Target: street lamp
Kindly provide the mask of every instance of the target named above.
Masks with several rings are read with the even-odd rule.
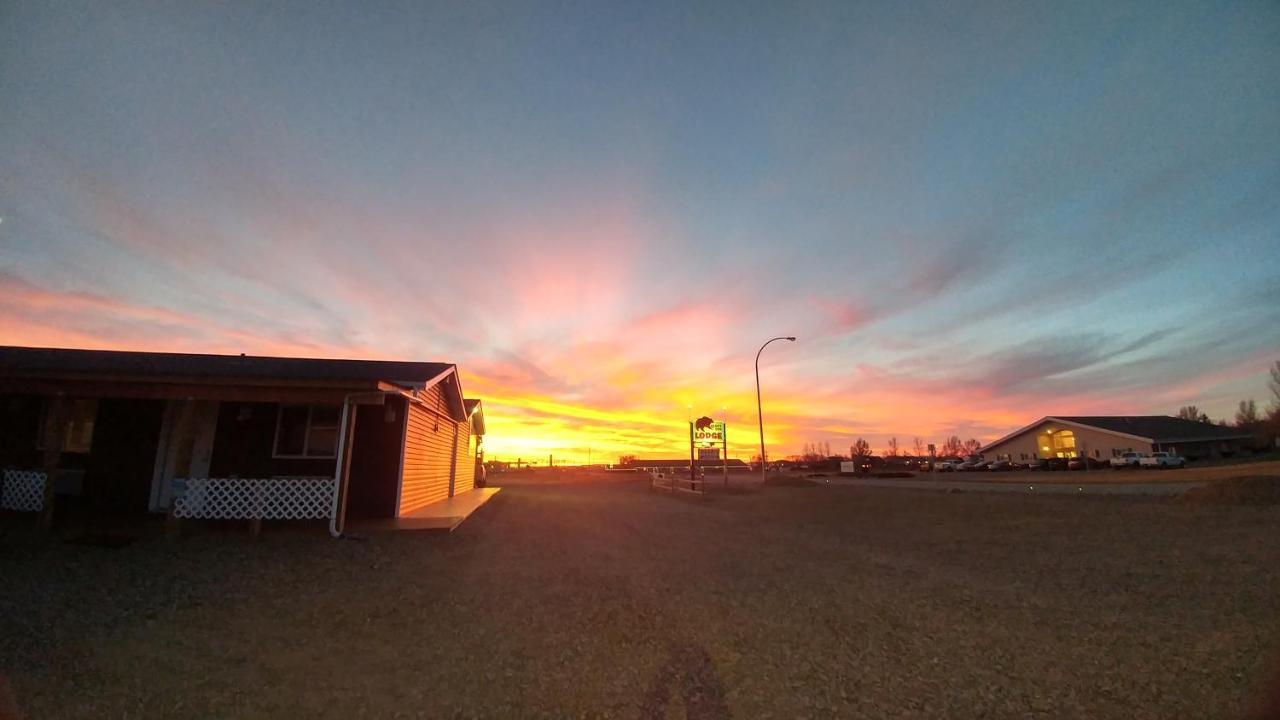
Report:
[[[757,392],[757,400],[760,436],[760,449],[761,471],[762,482],[765,480],[766,456],[763,425],[761,396],[759,374],[759,358],[765,347],[775,341],[780,340],[795,341],[796,337],[776,337],[771,339],[762,345],[757,353],[755,361],[755,369]]]

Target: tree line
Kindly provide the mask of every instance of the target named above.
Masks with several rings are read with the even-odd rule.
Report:
[[[1276,361],[1269,370],[1268,390],[1271,395],[1270,403],[1264,412],[1259,410],[1256,400],[1252,398],[1239,401],[1233,423],[1224,418],[1215,421],[1195,405],[1182,406],[1179,410],[1176,417],[1192,421],[1223,426],[1232,426],[1253,433],[1261,444],[1274,445],[1276,439],[1280,434],[1280,361]]]
[[[829,442],[814,442],[805,444],[800,455],[791,458],[810,463],[823,461],[836,457],[854,459],[871,457],[874,453],[869,443],[863,437],[858,437],[850,447],[847,455],[843,453],[832,454]],[[962,456],[976,454],[984,444],[974,437],[963,441],[956,435],[952,435],[935,448],[938,457]],[[924,439],[916,436],[909,447],[904,447],[897,437],[891,437],[881,454],[886,458],[911,456],[918,457],[928,457],[927,445]]]

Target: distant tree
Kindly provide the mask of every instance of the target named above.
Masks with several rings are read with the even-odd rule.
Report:
[[[913,449],[916,457],[924,457],[927,449],[925,444],[921,438],[915,436],[913,443]]]
[[[1202,423],[1211,424],[1211,420],[1207,414],[1200,411],[1197,406],[1193,405],[1181,407],[1178,412],[1177,417],[1184,419]]]
[[[963,448],[966,454],[977,454],[982,447],[982,443],[976,438],[971,438],[963,443]]]
[[[964,454],[964,448],[963,444],[958,436],[952,434],[942,445],[940,454],[944,457],[955,457]]]
[[[860,436],[851,447],[851,454],[853,458],[863,458],[868,457],[871,453],[870,444],[862,438]]]
[[[1240,401],[1235,417],[1235,423],[1237,427],[1244,428],[1253,428],[1260,422],[1260,418],[1256,404],[1257,403],[1252,399]]]
[[[803,448],[801,458],[802,462],[813,463],[826,459],[823,453],[823,444],[819,442],[817,443],[806,443]]]
[[[895,437],[893,437],[888,441],[886,450],[884,452],[884,457],[897,457],[899,454],[899,440]]]
[[[636,459],[636,455],[623,455],[619,457],[619,464],[624,466],[634,464]]]

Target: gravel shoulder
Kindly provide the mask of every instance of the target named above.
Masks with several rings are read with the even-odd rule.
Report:
[[[27,717],[354,717],[824,717],[1154,718],[1238,716],[1280,650],[1280,508],[1188,505],[1160,499],[925,493],[849,487],[775,488],[696,501],[651,494],[640,480],[603,483],[513,483],[451,535],[381,534],[361,542],[328,540],[318,529],[269,529],[262,539],[216,534],[109,549],[40,542],[14,529],[0,540],[0,662]]]

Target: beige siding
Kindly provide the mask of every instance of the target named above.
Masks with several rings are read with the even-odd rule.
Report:
[[[448,406],[442,394],[443,383],[427,390],[420,395],[421,403],[410,402],[408,406],[405,433],[404,456],[398,514],[404,516],[431,503],[448,499],[452,485],[453,494],[469,491],[474,487],[474,456],[469,420],[455,421],[449,415]]]
[[[988,459],[1008,456],[1015,461],[1029,460],[1035,458],[1053,457],[1054,453],[1052,449],[1047,452],[1038,445],[1038,437],[1049,429],[1058,430],[1071,430],[1075,436],[1078,450],[1082,444],[1088,455],[1106,461],[1116,454],[1127,451],[1151,452],[1152,448],[1150,443],[1099,430],[1083,428],[1050,421],[1041,424],[987,450],[984,454]]]
[[[433,410],[411,402],[408,406],[399,510],[402,516],[433,502],[446,499],[449,495],[451,461],[456,423],[449,418],[446,411],[438,417]],[[439,386],[429,389],[425,398],[428,407],[445,409],[443,403],[438,405],[433,393],[439,395]]]
[[[474,489],[475,452],[473,440],[471,436],[471,425],[469,420],[459,425],[459,434],[456,449],[457,459],[455,489],[455,495],[464,492]]]

